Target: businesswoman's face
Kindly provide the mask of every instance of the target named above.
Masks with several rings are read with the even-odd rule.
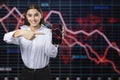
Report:
[[[40,23],[42,16],[38,10],[36,9],[29,9],[26,14],[26,17],[30,25],[30,26],[35,27],[41,25],[38,23]]]

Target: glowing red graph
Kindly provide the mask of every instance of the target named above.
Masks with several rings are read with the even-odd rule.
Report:
[[[70,60],[71,58],[72,60],[71,49],[72,47],[77,44],[78,45],[84,48],[85,51],[87,56],[88,56],[88,59],[95,62],[96,64],[103,63],[107,63],[111,64],[115,72],[118,72],[116,73],[120,74],[120,70],[118,69],[116,63],[115,65],[114,61],[110,60],[111,59],[106,58],[107,53],[108,55],[108,50],[111,48],[115,50],[116,52],[117,50],[117,54],[120,55],[120,50],[116,44],[115,42],[110,42],[110,41],[105,34],[100,31],[101,30],[96,29],[90,32],[87,32],[83,30],[73,31],[67,28],[66,24],[63,18],[61,13],[59,11],[55,11],[53,10],[51,11],[46,15],[45,20],[46,22],[52,14],[57,14],[59,17],[64,27],[65,33],[66,31],[65,38],[63,40],[63,45],[69,47],[69,51],[68,51],[65,56],[65,54],[61,54],[61,58],[66,65]],[[93,36],[95,34],[99,34],[99,36],[103,38],[106,42],[108,46],[107,46],[105,50],[102,54],[104,55],[102,56],[100,56],[92,47],[91,45],[90,47],[90,45],[86,43],[87,44],[84,44],[78,40],[75,36],[76,36],[79,34],[80,34],[80,33],[84,35],[90,37],[88,36]],[[18,22],[16,27],[15,28],[15,29],[19,28],[19,26],[21,23],[22,19],[24,19],[24,17],[22,13],[20,13],[20,11],[15,7],[14,7],[11,9],[7,6],[4,4],[0,6],[0,10],[1,8],[5,8],[8,12],[9,13],[5,15],[7,16],[5,16],[1,18],[0,17],[0,22],[1,22],[3,29],[4,27],[5,32],[8,32],[9,31],[5,25],[3,21],[7,19],[11,14],[17,21]],[[97,57],[95,58],[90,55],[90,53],[94,54]],[[16,14],[20,16],[19,17],[14,14],[14,10],[15,11],[19,14]],[[67,39],[69,39],[73,42],[68,42],[70,41]],[[73,34],[74,36],[72,36]],[[61,46],[62,48],[62,45]]]

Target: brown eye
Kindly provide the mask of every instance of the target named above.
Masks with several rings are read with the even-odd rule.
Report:
[[[37,14],[36,12],[35,16],[39,16],[38,12]]]
[[[30,14],[26,14],[30,17],[33,15]]]

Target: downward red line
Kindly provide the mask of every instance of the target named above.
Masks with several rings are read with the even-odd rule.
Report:
[[[118,72],[116,73],[120,74],[120,70],[118,70],[116,64],[115,65],[114,61],[107,59],[106,56],[108,54],[108,50],[111,48],[112,48],[118,52],[118,55],[120,55],[120,50],[116,44],[117,43],[111,42],[110,41],[106,36],[106,35],[98,30],[97,29],[89,33],[88,33],[83,30],[73,31],[68,29],[63,18],[61,13],[58,11],[56,11],[52,10],[52,12],[51,10],[45,18],[45,20],[46,22],[48,18],[53,14],[58,14],[60,19],[62,23],[66,33],[70,33],[71,34],[76,35],[81,33],[87,36],[92,36],[92,35],[97,33],[98,34],[104,38],[108,45],[104,52],[102,57],[98,55],[98,52],[94,51],[92,47],[88,44],[86,43],[87,44],[83,44],[80,42],[74,37],[67,34],[64,35],[68,37],[75,42],[71,43],[69,41],[68,42],[66,38],[63,39],[63,41],[67,46],[71,48],[76,44],[77,44],[84,48],[87,56],[88,56],[88,60],[89,58],[90,60],[95,62],[96,64],[103,63],[110,63],[112,66],[115,72]],[[23,13],[22,15],[20,12],[16,7],[12,8],[12,10],[11,10],[4,4],[0,6],[0,9],[4,7],[8,12],[9,13],[5,16],[1,18],[0,17],[0,21],[5,31],[7,32],[9,31],[3,22],[3,21],[9,17],[11,15],[15,16],[14,17],[18,22],[17,26],[14,28],[16,29],[18,28],[20,23],[21,19],[24,19]],[[18,18],[13,12],[15,11],[19,14],[20,18]],[[89,49],[93,55],[94,54],[97,58],[94,58],[91,56],[90,55]],[[62,56],[64,56],[63,54]]]

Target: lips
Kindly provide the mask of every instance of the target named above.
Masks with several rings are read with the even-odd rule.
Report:
[[[35,24],[37,23],[33,23],[31,24]]]
[[[31,24],[37,24],[37,22],[31,22]]]

